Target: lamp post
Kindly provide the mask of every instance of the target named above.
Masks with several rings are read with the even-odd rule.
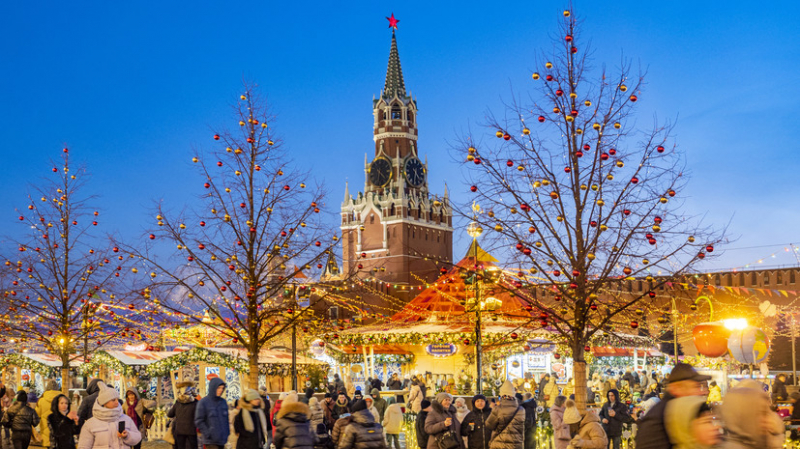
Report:
[[[475,293],[476,317],[476,324],[475,328],[476,340],[475,348],[476,352],[476,393],[481,395],[482,389],[482,345],[481,322],[480,289],[477,280],[478,256],[478,251],[477,238],[482,234],[483,228],[474,220],[469,223],[467,230],[468,235],[473,238],[473,274]],[[477,204],[473,204],[473,210],[476,215],[479,211]]]

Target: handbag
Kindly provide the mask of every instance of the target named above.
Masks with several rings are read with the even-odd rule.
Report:
[[[436,436],[437,449],[457,449],[459,446],[455,432],[451,430],[448,430]]]
[[[168,425],[164,434],[163,439],[166,442],[173,445],[175,444],[175,440],[173,432],[173,429],[175,420],[172,420]]]

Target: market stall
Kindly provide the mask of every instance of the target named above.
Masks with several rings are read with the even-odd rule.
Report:
[[[13,391],[22,387],[28,387],[42,393],[47,379],[55,379],[61,387],[61,372],[62,360],[55,355],[47,353],[30,353],[24,352],[3,354],[0,358],[0,366],[2,370],[2,379],[5,385]],[[78,359],[70,361],[71,378],[75,383],[70,388],[80,385],[80,379],[76,379],[77,369],[83,362]]]

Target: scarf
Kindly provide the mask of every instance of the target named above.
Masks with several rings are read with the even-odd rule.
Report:
[[[100,404],[96,401],[92,409],[93,417],[98,418],[99,420],[107,422],[118,421],[122,413],[122,409],[121,404],[112,409],[107,408]]]
[[[254,409],[252,405],[248,403],[243,403],[241,413],[245,430],[249,432],[254,432],[255,428],[251,413],[254,411],[258,414],[261,426],[261,436],[263,441],[266,442],[266,430],[267,428],[265,415],[261,409],[261,408]]]
[[[139,422],[137,413],[136,412],[136,407],[138,403],[138,398],[134,399],[134,401],[132,405],[126,398],[126,414],[131,418],[134,423],[138,426]]]

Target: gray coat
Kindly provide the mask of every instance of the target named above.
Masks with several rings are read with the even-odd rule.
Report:
[[[337,449],[386,449],[386,443],[381,424],[375,422],[373,415],[369,410],[360,410],[352,413],[352,421],[347,426],[339,441]]]
[[[502,398],[499,403],[493,410],[485,425],[494,432],[489,445],[489,449],[523,449],[524,443],[524,437],[525,411],[522,407],[518,405],[517,400],[513,398]]]

